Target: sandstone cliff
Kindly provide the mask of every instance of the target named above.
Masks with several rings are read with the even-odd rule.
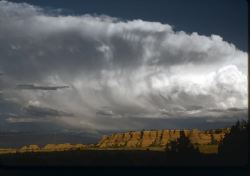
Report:
[[[226,133],[230,132],[230,128],[226,128],[222,129],[203,131],[195,129],[191,130],[150,130],[138,131],[119,133],[115,133],[110,136],[104,135],[101,139],[96,145],[92,144],[88,145],[82,144],[72,144],[68,143],[60,144],[48,144],[43,147],[39,147],[38,145],[30,145],[24,146],[19,149],[11,149],[13,148],[5,149],[0,149],[0,153],[32,152],[50,152],[57,151],[80,150],[92,149],[97,150],[105,150],[106,148],[135,149],[159,148],[164,149],[167,144],[171,141],[173,141],[180,137],[180,132],[183,131],[185,135],[190,139],[191,143],[197,146],[201,153],[217,153],[218,149],[218,145],[224,137]]]
[[[140,148],[151,147],[155,146],[162,147],[166,146],[170,141],[173,141],[180,137],[180,134],[181,130],[149,130],[151,131],[145,130],[147,131],[140,131],[120,133],[115,133],[110,136],[103,136],[102,138],[97,145],[98,147],[103,148],[125,147],[130,148]],[[191,143],[196,144],[194,145],[199,145],[218,144],[223,138],[225,134],[229,132],[230,128],[224,128],[226,129],[213,130],[203,131],[195,129],[191,130],[183,130],[185,135],[186,136],[190,139]]]

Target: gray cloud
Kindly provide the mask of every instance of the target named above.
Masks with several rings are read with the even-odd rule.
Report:
[[[19,117],[12,116],[7,118],[6,117],[6,121],[9,123],[36,123],[51,122],[51,120],[46,118],[41,118],[43,119],[39,118],[41,119],[35,118],[23,117],[17,116]]]
[[[22,89],[26,90],[24,89],[31,90],[56,90],[60,89],[69,88],[69,86],[43,86],[32,84],[19,84],[15,87],[18,89]]]
[[[73,114],[71,113],[67,113],[63,111],[61,111],[54,109],[46,107],[33,106],[31,105],[25,108],[23,108],[23,110],[25,114],[25,115],[29,116],[42,117],[51,117],[56,116],[54,117],[63,116],[73,116]]]
[[[183,31],[175,31],[170,25],[157,22],[149,22],[138,19],[130,21],[126,21],[107,16],[94,16],[89,14],[78,16],[65,16],[56,12],[52,13],[38,7],[23,3],[13,3],[5,1],[0,1],[0,67],[5,76],[0,76],[0,88],[3,99],[12,101],[2,101],[4,111],[11,111],[13,104],[17,105],[23,108],[28,106],[47,107],[54,109],[61,109],[65,112],[70,112],[75,115],[69,117],[67,113],[59,115],[63,118],[57,119],[58,123],[64,123],[78,128],[116,128],[111,125],[114,118],[103,118],[103,116],[118,117],[125,120],[123,125],[133,127],[142,126],[131,121],[128,117],[154,118],[172,118],[176,119],[181,117],[190,118],[194,116],[209,117],[214,120],[219,119],[219,111],[223,112],[223,118],[233,113],[227,109],[247,109],[247,53],[239,50],[232,44],[225,41],[219,35],[203,36],[195,32],[190,34]],[[25,110],[44,117],[57,113],[48,109],[41,112],[37,109]],[[22,91],[19,89],[46,90],[58,90],[56,91]],[[68,85],[72,89],[60,89],[65,88],[57,85]],[[22,82],[39,83],[39,85],[33,84],[17,84]],[[207,110],[209,109],[217,109],[218,113]],[[108,123],[99,123],[105,119]],[[103,110],[103,106],[110,107]],[[18,89],[10,89],[17,86]]]
[[[95,113],[98,115],[111,116],[115,115],[114,114],[112,110],[99,110]]]
[[[61,117],[72,117],[75,115],[73,114],[58,110],[52,108],[35,106],[29,105],[29,106],[21,108],[21,106],[17,113],[8,113],[0,114],[0,117],[4,119],[7,123],[54,123]]]
[[[247,109],[248,108],[239,108],[233,107],[235,108],[221,109],[208,109],[208,111],[215,112],[244,112],[245,111],[246,113]]]

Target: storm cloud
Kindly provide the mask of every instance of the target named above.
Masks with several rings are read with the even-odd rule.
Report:
[[[114,118],[125,119],[123,125],[137,128],[143,126],[133,122],[133,118],[188,118],[197,117],[215,120],[221,117],[225,118],[230,115],[229,119],[234,119],[231,114],[235,114],[235,119],[240,115],[246,117],[246,113],[234,110],[241,109],[246,110],[248,106],[247,77],[247,53],[236,48],[234,44],[224,41],[222,37],[217,35],[206,36],[195,33],[187,33],[183,31],[175,31],[171,25],[158,22],[150,22],[137,19],[129,21],[103,15],[93,15],[89,14],[78,16],[65,15],[58,13],[48,13],[44,9],[24,3],[13,3],[5,1],[0,1],[0,69],[4,74],[0,79],[1,98],[22,106],[27,106],[35,102],[36,107],[49,107],[59,111],[63,110],[67,114],[60,114],[58,121],[73,126],[85,128],[114,129],[119,128],[111,123]],[[28,82],[32,83],[31,88],[37,89],[36,85],[44,85],[43,91],[32,91],[25,89],[11,89],[17,85],[24,85]],[[45,91],[51,88],[46,85],[69,85],[71,89],[61,89],[55,86],[56,91]],[[215,113],[210,109],[220,109]],[[69,117],[68,114],[75,114]],[[33,113],[38,111],[33,109]]]

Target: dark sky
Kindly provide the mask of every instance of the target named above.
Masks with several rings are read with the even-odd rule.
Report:
[[[105,14],[111,16],[130,20],[133,19],[141,19],[149,21],[158,21],[175,26],[175,30],[182,30],[188,32],[197,32],[202,35],[207,35],[216,34],[222,36],[224,40],[235,44],[237,48],[246,51],[247,49],[247,13],[248,9],[246,0],[205,0],[203,1],[197,0],[125,0],[83,0],[23,0],[22,2],[26,2],[30,4],[53,9],[58,8],[65,9],[64,13],[72,14],[76,15],[89,13],[90,14]],[[14,2],[20,2],[19,0],[11,0]]]

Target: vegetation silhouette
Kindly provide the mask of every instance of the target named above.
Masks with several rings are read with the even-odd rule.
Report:
[[[166,145],[166,147],[165,151],[169,153],[175,154],[188,155],[192,155],[196,154],[196,155],[200,153],[198,149],[194,147],[190,140],[186,135],[185,137],[184,131],[181,131],[180,133],[180,137],[175,141],[171,141],[170,143]]]
[[[172,141],[166,145],[165,152],[166,152],[165,157],[166,155],[166,161],[167,165],[171,166],[172,165],[188,166],[193,165],[198,165],[198,164],[201,159],[202,155],[199,151],[191,142],[189,138],[185,135],[184,131],[182,131],[180,132],[180,136],[176,141]]]
[[[222,141],[219,145],[218,150],[220,157],[224,158],[226,162],[231,162],[235,163],[235,162],[243,164],[241,165],[247,164],[248,156],[248,144],[249,138],[248,134],[249,126],[249,122],[245,121],[237,121],[237,123],[231,127],[231,129],[229,133],[225,135],[224,139]]]

